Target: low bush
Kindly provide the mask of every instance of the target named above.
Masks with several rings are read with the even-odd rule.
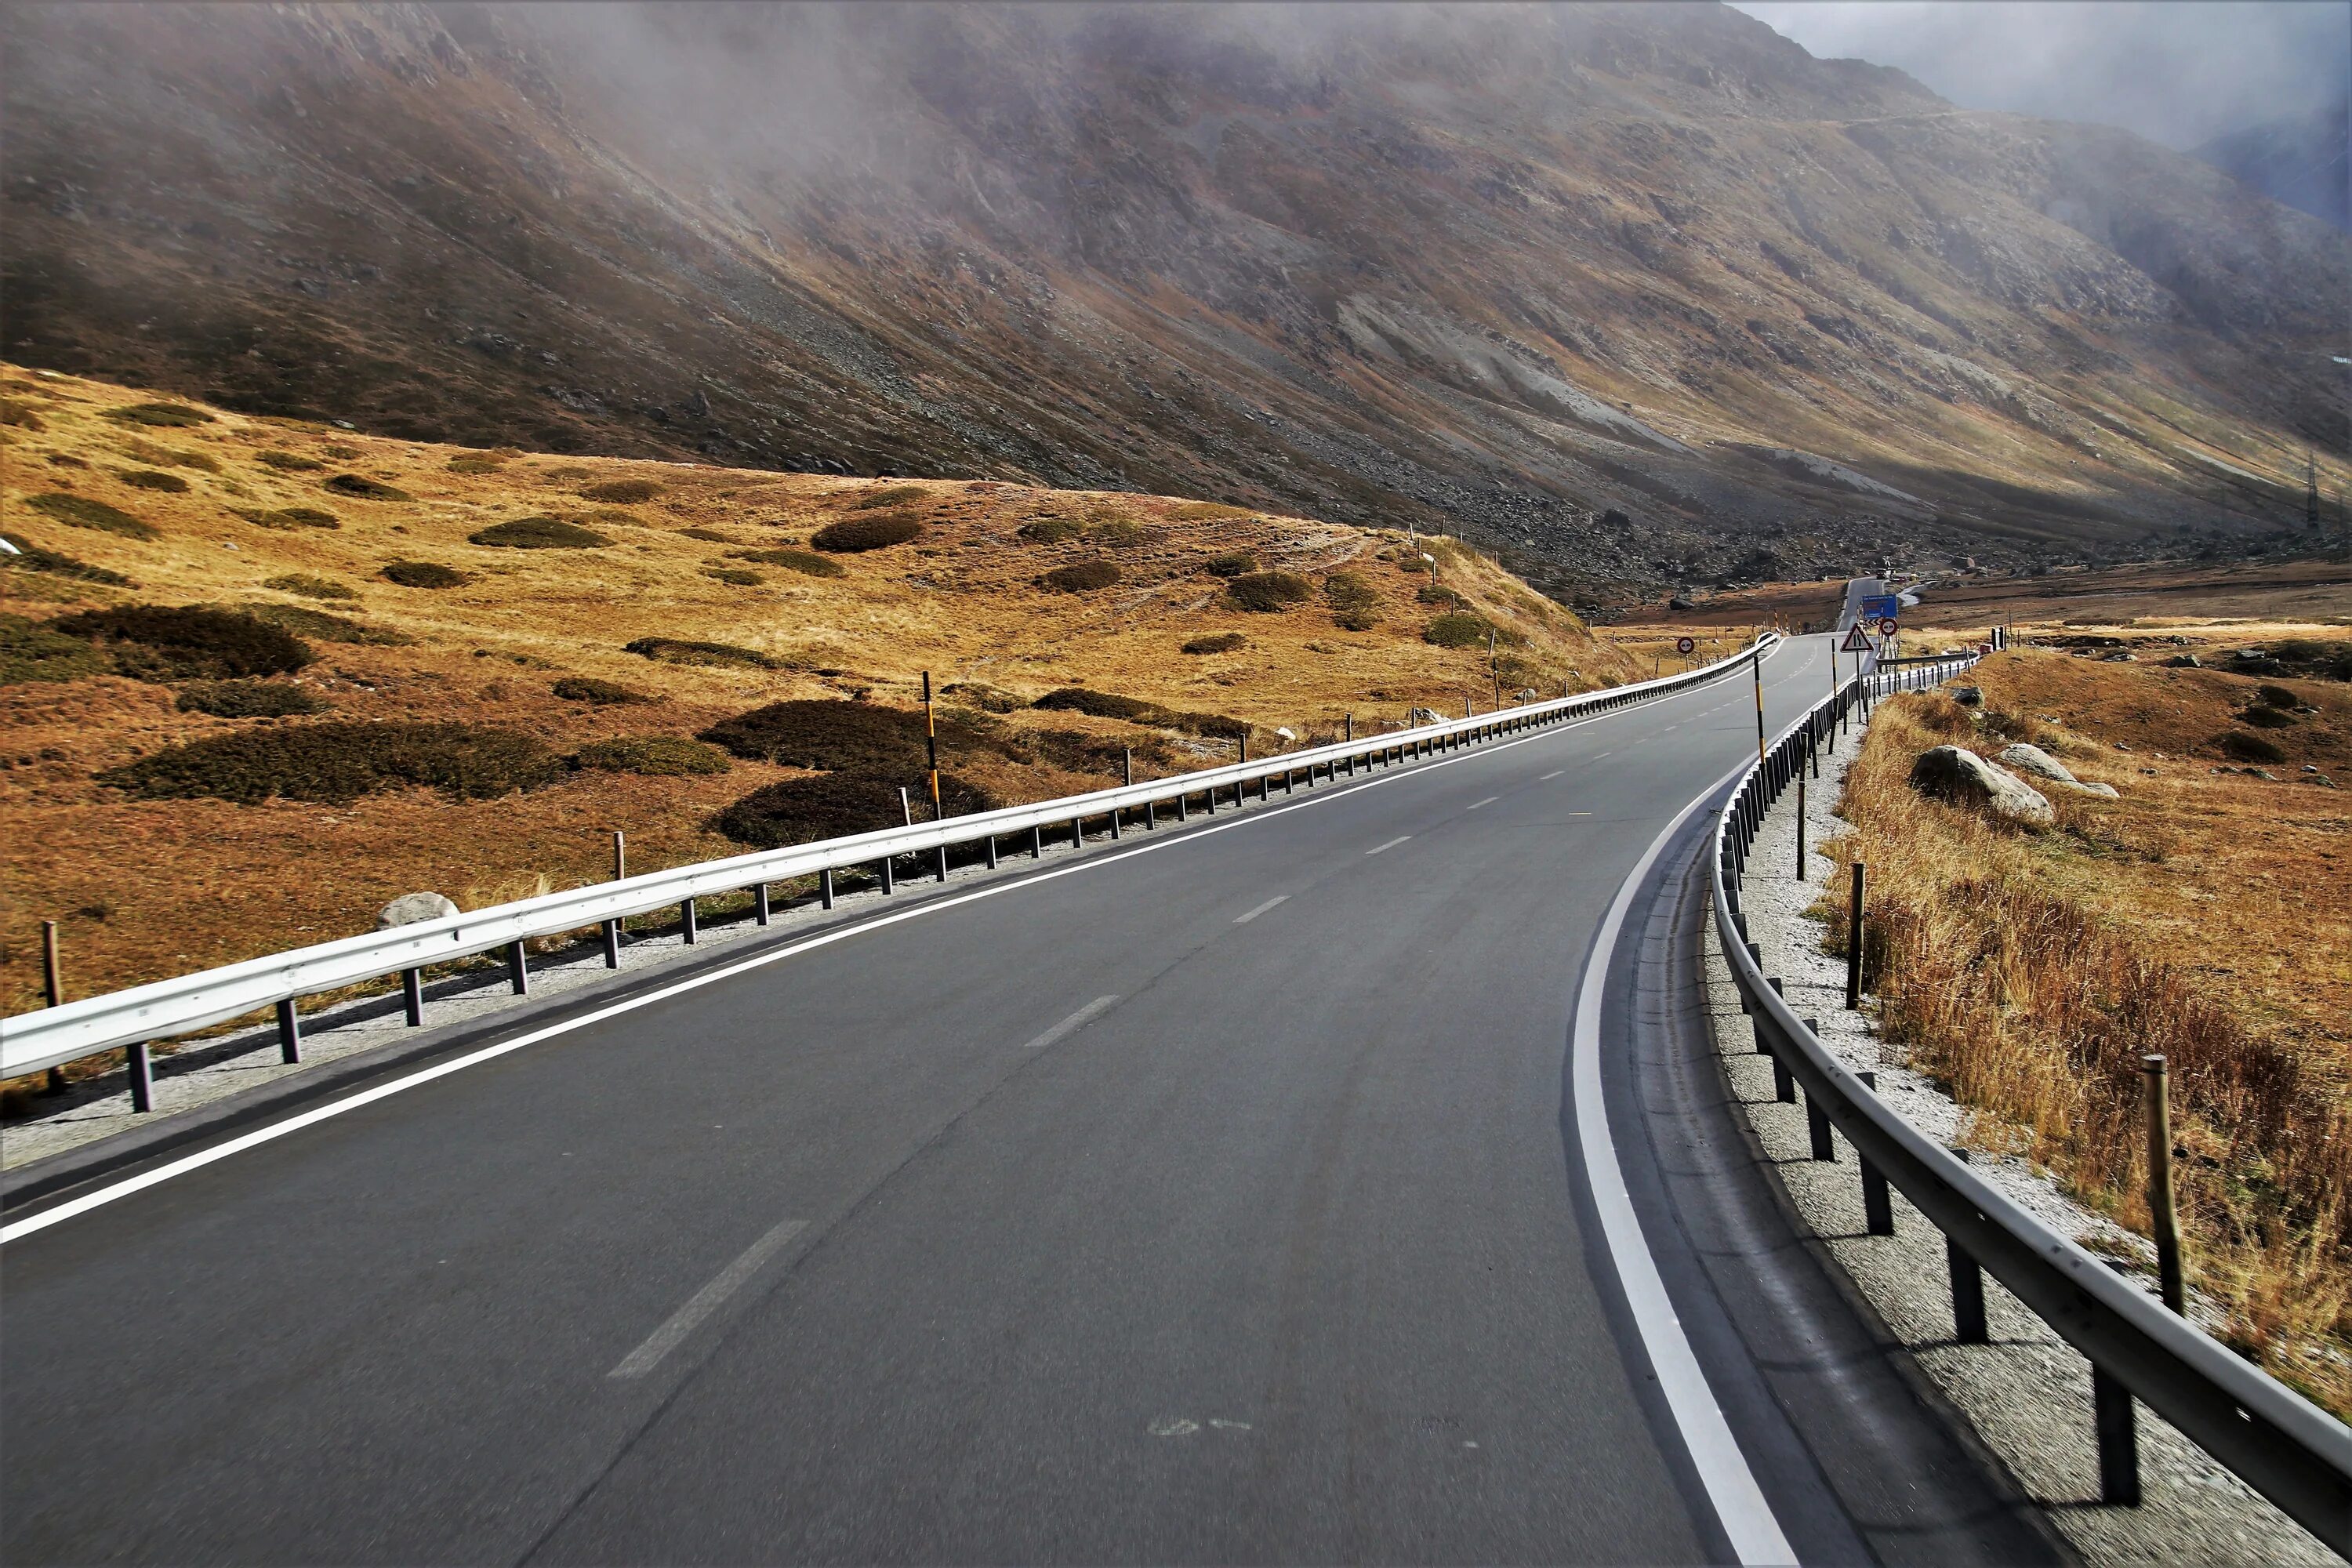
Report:
[[[166,402],[148,402],[106,411],[104,417],[116,422],[152,427],[187,427],[213,422],[213,416],[199,409]]]
[[[723,836],[753,848],[773,848],[902,826],[901,780],[857,773],[835,773],[782,781],[753,792],[718,813],[709,826]],[[987,790],[945,772],[940,778],[942,804],[948,816],[966,816],[996,808],[1000,803]],[[919,821],[928,810],[928,800],[916,805]]]
[[[1056,568],[1045,574],[1041,579],[1043,585],[1058,592],[1079,593],[1093,591],[1113,585],[1120,581],[1123,574],[1114,563],[1099,559],[1080,562]]]
[[[343,805],[369,794],[409,784],[432,786],[455,799],[488,799],[544,785],[559,776],[562,766],[543,744],[529,735],[459,723],[326,721],[306,725],[243,731],[175,746],[99,774],[99,781],[142,798],[215,798],[254,805],[272,797]]]
[[[635,704],[650,700],[646,696],[622,684],[595,678],[568,677],[556,680],[552,687],[553,694],[562,700],[602,705]]]
[[[794,572],[816,577],[835,578],[845,575],[847,570],[838,563],[814,552],[792,548],[770,548],[733,552],[735,558],[780,566]]]
[[[441,589],[461,586],[474,580],[471,574],[440,563],[416,561],[398,560],[385,563],[379,574],[397,585],[421,589]]]
[[[105,654],[83,638],[59,634],[26,617],[0,614],[0,686],[38,681],[67,681],[106,673],[112,668]]]
[[[255,460],[267,467],[283,472],[300,472],[321,470],[326,465],[322,461],[305,456],[281,450],[270,449],[255,454]]]
[[[1248,509],[1221,503],[1196,502],[1182,505],[1175,509],[1171,515],[1178,520],[1192,521],[1241,521],[1256,515]]]
[[[2290,710],[2303,705],[2301,695],[2289,689],[2271,684],[2257,685],[2253,695],[2255,703],[2280,710]]]
[[[136,488],[168,493],[186,493],[190,489],[188,481],[177,475],[152,469],[116,470],[116,476],[122,483]]]
[[[106,504],[71,494],[46,493],[26,498],[24,505],[67,525],[111,533],[140,540],[159,539],[159,531],[135,517]]]
[[[611,480],[584,487],[579,493],[586,499],[621,505],[638,504],[651,500],[661,493],[664,487],[654,480],[639,478]]]
[[[1086,536],[1090,542],[1105,548],[1119,548],[1136,545],[1146,542],[1151,537],[1148,529],[1129,519],[1113,516],[1096,522],[1087,530]]]
[[[747,569],[722,565],[706,565],[702,570],[702,574],[725,584],[741,586],[758,585],[764,581],[760,574]]]
[[[1034,543],[1053,544],[1077,537],[1086,532],[1086,525],[1075,520],[1055,517],[1032,519],[1015,530],[1018,536]]]
[[[1222,553],[1209,558],[1204,563],[1204,569],[1213,575],[1229,580],[1257,571],[1257,559],[1250,552],[1244,551]]]
[[[1247,638],[1237,631],[1192,638],[1181,646],[1181,652],[1191,655],[1213,655],[1234,651],[1246,646]]]
[[[783,661],[756,650],[721,643],[645,637],[625,645],[624,650],[659,662],[698,667],[737,667],[759,668],[782,668]]]
[[[338,494],[373,501],[391,502],[413,501],[414,497],[394,486],[363,476],[347,473],[335,476],[325,482],[325,488]]]
[[[858,772],[905,778],[922,772],[927,765],[923,720],[919,712],[841,700],[794,700],[767,705],[715,723],[698,737],[740,758],[824,771]],[[968,750],[985,743],[975,734],[950,721],[939,727],[942,747]]]
[[[469,475],[483,475],[497,472],[505,459],[495,453],[470,452],[452,458],[446,465],[449,471]]]
[[[2245,709],[2236,715],[2239,721],[2261,729],[2284,729],[2295,726],[2298,721],[2294,715],[2276,707],[2258,703]]]
[[[1333,573],[1326,579],[1324,589],[1327,601],[1332,607],[1335,625],[1344,631],[1370,631],[1377,626],[1379,600],[1376,592],[1360,578],[1350,573]]]
[[[714,746],[681,737],[655,735],[600,741],[583,747],[570,761],[573,767],[647,775],[715,774],[729,771],[731,765],[726,754]]]
[[[132,586],[131,580],[123,574],[35,544],[18,536],[1,534],[14,548],[14,553],[0,552],[0,565],[96,584],[119,586]]]
[[[261,680],[232,680],[190,684],[181,689],[176,705],[181,711],[200,712],[225,718],[279,717],[310,714],[325,710],[329,705],[304,688],[289,683]]]
[[[132,605],[83,612],[49,623],[51,632],[117,646],[116,661],[124,673],[155,678],[215,679],[290,673],[313,662],[316,654],[303,640],[253,616],[200,606]]]
[[[1460,608],[1465,602],[1464,596],[1453,589],[1433,584],[1423,585],[1416,594],[1417,602],[1425,605],[1442,605],[1451,608]]]
[[[921,486],[908,484],[886,486],[867,492],[850,504],[852,510],[865,510],[923,500],[928,493]]]
[[[340,520],[332,513],[316,508],[297,507],[272,510],[242,511],[237,514],[257,526],[273,531],[285,531],[306,528],[327,530],[340,530]]]
[[[360,596],[356,590],[333,580],[310,574],[293,573],[274,577],[263,583],[265,587],[321,600],[352,600]]]
[[[1080,688],[1066,688],[1042,697],[1032,706],[1045,710],[1068,710],[1205,736],[1233,738],[1244,732],[1246,724],[1229,716],[1177,710],[1141,700]]]
[[[470,542],[487,547],[525,549],[582,549],[606,546],[612,542],[607,537],[575,524],[548,516],[537,516],[494,524],[468,535]]]
[[[819,528],[810,539],[814,549],[834,553],[863,552],[908,542],[919,536],[924,530],[920,520],[908,512],[894,511],[845,518]]]
[[[1313,594],[1313,584],[1303,576],[1279,570],[1246,574],[1230,580],[1225,593],[1237,608],[1260,613],[1275,613],[1307,601]]]
[[[221,471],[221,465],[215,458],[204,453],[167,447],[134,437],[126,442],[125,449],[129,455],[142,461],[155,465],[186,467],[216,473]]]
[[[256,602],[240,607],[245,613],[267,624],[298,635],[341,644],[385,647],[410,646],[414,639],[400,632],[373,626],[306,606]]]
[[[2253,763],[2280,763],[2286,761],[2286,754],[2281,747],[2268,739],[2245,731],[2232,731],[2215,738],[2212,743],[2224,754],[2239,762]]]
[[[1457,611],[1439,615],[1430,621],[1424,630],[1424,640],[1434,646],[1449,648],[1463,648],[1484,643],[1488,637],[1489,624],[1479,616]]]
[[[0,398],[0,425],[5,425],[37,433],[46,430],[46,422],[28,405],[15,398]]]

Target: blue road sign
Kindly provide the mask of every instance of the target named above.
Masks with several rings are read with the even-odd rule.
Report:
[[[1865,597],[1860,602],[1859,617],[1867,620],[1895,618],[1899,613],[1899,599],[1893,595]]]

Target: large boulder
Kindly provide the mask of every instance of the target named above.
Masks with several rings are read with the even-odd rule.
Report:
[[[404,925],[457,915],[460,910],[452,900],[436,892],[425,891],[411,893],[394,900],[379,911],[376,927],[380,931]]]
[[[2065,766],[2039,747],[2024,742],[2010,744],[1997,753],[1998,760],[2011,769],[2042,779],[2071,784],[2078,782]]]
[[[1923,752],[1915,762],[1908,778],[1912,788],[1932,798],[1982,807],[2005,821],[2037,828],[2052,826],[2056,817],[2047,798],[2007,770],[1960,747],[1946,745]]]
[[[1982,701],[1982,693],[1980,688],[1970,686],[1953,686],[1948,689],[1954,701],[1964,707],[1979,707]]]

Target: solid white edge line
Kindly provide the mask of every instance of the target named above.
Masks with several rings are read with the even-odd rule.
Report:
[[[1288,900],[1291,895],[1285,894],[1275,896],[1238,916],[1231,922],[1237,925],[1249,923]]]
[[[607,1020],[825,945],[892,924],[1253,825],[1392,783],[1427,776],[1429,773],[1640,711],[1638,705],[1593,714],[1508,741],[1429,760],[1298,801],[1245,815],[1225,823],[1193,826],[1181,835],[1114,853],[1100,853],[1070,866],[1027,874],[958,895],[929,900],[908,909],[864,920],[598,1009],[471,1052],[162,1164],[0,1227],[1,1246],[189,1172],[412,1088],[565,1033]],[[1745,672],[1734,668],[1690,690],[1703,690]]]
[[[607,1373],[609,1379],[629,1379],[646,1373],[756,1273],[782,1247],[806,1227],[807,1221],[789,1218],[769,1230],[711,1279]]]
[[[1048,1047],[1093,1020],[1116,1004],[1120,999],[1116,994],[1097,997],[1063,1020],[1025,1043],[1021,1048],[1024,1052],[1038,1050]]]
[[[1578,1141],[1583,1155],[1587,1185],[1632,1318],[1694,1467],[1738,1561],[1744,1564],[1790,1564],[1796,1558],[1745,1458],[1682,1329],[1633,1210],[1609,1127],[1600,1065],[1600,1021],[1606,974],[1634,894],[1672,837],[1711,795],[1736,779],[1749,765],[1744,759],[1680,811],[1656,837],[1624,880],[1601,923],[1579,988],[1572,1031],[1572,1075]]]

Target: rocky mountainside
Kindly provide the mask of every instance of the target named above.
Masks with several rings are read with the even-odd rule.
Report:
[[[1670,581],[1839,570],[1885,554],[1998,559],[2130,551],[2158,531],[2299,529],[2306,447],[2331,493],[2344,481],[2347,240],[2204,165],[2116,131],[1957,110],[1898,71],[1820,59],[1727,7],[517,7],[16,5],[5,12],[5,351],[15,360],[405,437],[852,473],[971,477],[1178,493],[1349,521],[1459,527],[1590,597]]]
[[[2331,108],[2280,119],[2217,138],[2194,149],[2192,154],[2276,201],[2317,216],[2341,231],[2352,232],[2352,105],[2341,100]]]

